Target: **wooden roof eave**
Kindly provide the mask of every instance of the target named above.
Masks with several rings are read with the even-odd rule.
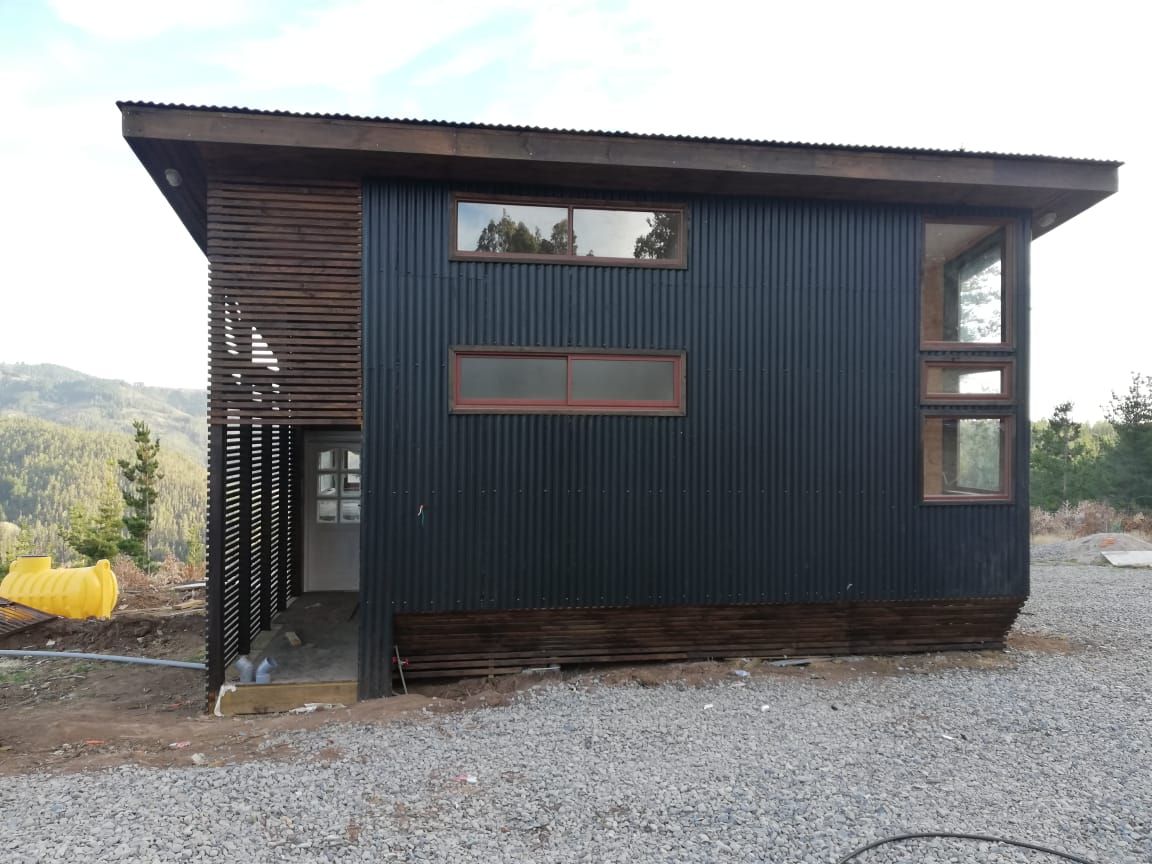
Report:
[[[965,205],[1029,210],[1033,215],[1033,235],[1037,237],[1117,191],[1117,164],[1052,158],[882,151],[718,141],[692,141],[573,132],[482,128],[342,118],[281,115],[126,105],[123,109],[123,133],[193,235],[203,245],[201,177],[214,166],[230,174],[351,177],[382,175],[467,181],[518,182],[659,191],[843,199],[944,206]],[[163,180],[167,166],[181,171],[186,183],[174,189]]]

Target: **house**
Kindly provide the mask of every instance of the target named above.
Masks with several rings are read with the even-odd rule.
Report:
[[[124,136],[208,260],[210,324],[208,583],[210,688],[225,681],[229,664],[293,611],[315,639],[352,627],[360,697],[390,695],[398,658],[408,676],[484,673],[555,663],[999,647],[1029,592],[1028,423],[1029,243],[1116,191],[1118,163],[1034,156],[588,132],[125,102],[121,104]],[[343,618],[322,617],[326,601],[344,597]]]

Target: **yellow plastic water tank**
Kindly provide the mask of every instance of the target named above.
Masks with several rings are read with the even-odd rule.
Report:
[[[50,556],[26,556],[16,559],[11,566],[8,574],[0,583],[0,597],[58,616],[79,619],[91,617],[106,618],[110,616],[118,601],[118,584],[109,562],[102,559],[92,566],[79,568],[52,568]]]

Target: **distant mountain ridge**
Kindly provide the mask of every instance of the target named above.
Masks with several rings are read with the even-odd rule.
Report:
[[[206,392],[202,390],[156,387],[97,377],[52,364],[0,363],[0,416],[37,418],[85,430],[131,435],[133,419],[146,421],[165,449],[179,452],[203,465],[207,447]]]
[[[132,436],[126,433],[80,428],[24,416],[0,416],[0,575],[4,561],[16,554],[50,554],[58,563],[78,560],[65,540],[71,508],[94,511],[105,494],[116,498],[119,475],[117,460],[132,458]],[[173,554],[179,557],[187,555],[189,538],[202,535],[206,493],[206,471],[203,462],[162,444],[159,460],[164,477],[160,482],[151,547],[158,556]],[[14,548],[23,536],[24,549]]]

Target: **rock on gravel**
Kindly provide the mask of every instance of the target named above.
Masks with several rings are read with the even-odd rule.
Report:
[[[416,862],[834,862],[854,848],[884,835],[932,829],[1000,834],[1074,851],[1105,864],[1148,864],[1152,856],[1152,579],[1139,571],[1064,566],[1034,568],[1034,595],[1020,626],[1068,638],[1078,646],[1068,654],[1019,653],[1013,666],[839,680],[760,674],[697,688],[544,684],[507,707],[434,716],[383,726],[333,726],[289,736],[298,759],[162,770],[131,767],[79,775],[9,777],[0,790],[0,844],[6,864],[47,861]],[[933,840],[879,849],[859,859],[867,864],[970,862],[974,864],[1024,864],[1057,860],[992,845]]]
[[[1152,543],[1130,534],[1118,533],[1098,533],[1070,540],[1033,546],[1031,550],[1032,564],[1053,563],[1087,564],[1111,566],[1102,553],[1106,551],[1116,552],[1125,551],[1152,551]]]

